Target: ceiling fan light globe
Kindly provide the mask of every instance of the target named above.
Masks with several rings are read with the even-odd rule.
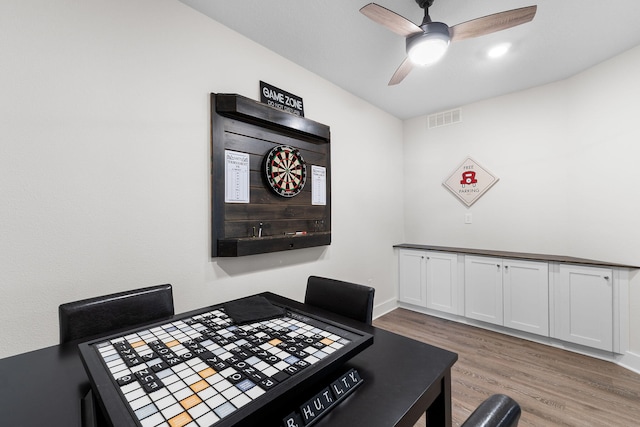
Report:
[[[423,66],[434,64],[440,60],[446,52],[450,43],[450,38],[448,26],[442,23],[432,22],[422,26],[424,32],[408,38],[406,42],[407,46],[407,54],[412,63]]]
[[[408,55],[411,61],[416,65],[424,66],[433,64],[439,61],[443,57],[447,50],[449,43],[441,39],[435,38],[431,38],[416,44],[409,50]]]

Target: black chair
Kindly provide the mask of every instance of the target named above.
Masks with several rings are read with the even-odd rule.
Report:
[[[126,328],[161,320],[174,315],[174,306],[171,284],[166,284],[112,294],[63,304],[59,306],[59,319],[60,343],[64,343],[82,338],[104,335]]]
[[[353,319],[372,325],[373,304],[375,289],[371,287],[361,285],[332,279],[314,276],[310,276],[308,279],[304,303]]]
[[[481,403],[465,422],[460,427],[517,427],[521,413],[521,409],[518,403],[508,396],[500,394],[496,394],[491,396]]]

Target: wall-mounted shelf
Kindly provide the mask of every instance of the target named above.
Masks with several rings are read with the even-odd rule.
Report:
[[[282,236],[251,237],[222,239],[218,239],[218,257],[234,257],[264,253],[305,248],[331,244],[331,232],[317,232],[304,235]]]
[[[241,120],[247,123],[252,123],[259,127],[279,129],[286,131],[284,132],[309,136],[323,140],[328,144],[330,141],[330,127],[325,125],[303,117],[298,116],[288,113],[236,94],[218,94],[213,96],[215,97],[215,111],[220,115]]]
[[[211,143],[212,165],[211,175],[212,231],[212,257],[233,257],[329,245],[331,241],[331,198],[330,131],[329,127],[311,120],[288,113],[236,94],[211,94]],[[307,166],[307,182],[299,193],[292,197],[282,197],[270,189],[265,179],[265,156],[273,148],[280,145],[287,145],[299,150]],[[249,203],[225,203],[225,154],[226,150],[242,153],[249,156]],[[325,184],[326,204],[312,204],[312,166],[322,167],[326,172]],[[291,235],[297,232],[305,234]]]

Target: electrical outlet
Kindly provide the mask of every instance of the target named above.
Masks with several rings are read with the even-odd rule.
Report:
[[[470,213],[466,213],[464,219],[465,224],[472,224],[472,214]]]

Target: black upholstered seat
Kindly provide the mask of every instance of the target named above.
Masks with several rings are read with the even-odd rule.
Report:
[[[172,288],[171,284],[165,284],[101,296],[63,304],[59,306],[59,320],[60,342],[63,343],[77,339],[105,335],[111,332],[168,318],[174,314]]]
[[[462,425],[461,427],[517,427],[521,413],[521,409],[518,403],[508,396],[500,394],[496,394],[491,396],[481,403],[478,407]]]
[[[375,289],[370,287],[338,280],[314,276],[310,276],[308,279],[304,303],[333,312],[340,315],[354,319],[371,325],[372,321],[373,307]]]

